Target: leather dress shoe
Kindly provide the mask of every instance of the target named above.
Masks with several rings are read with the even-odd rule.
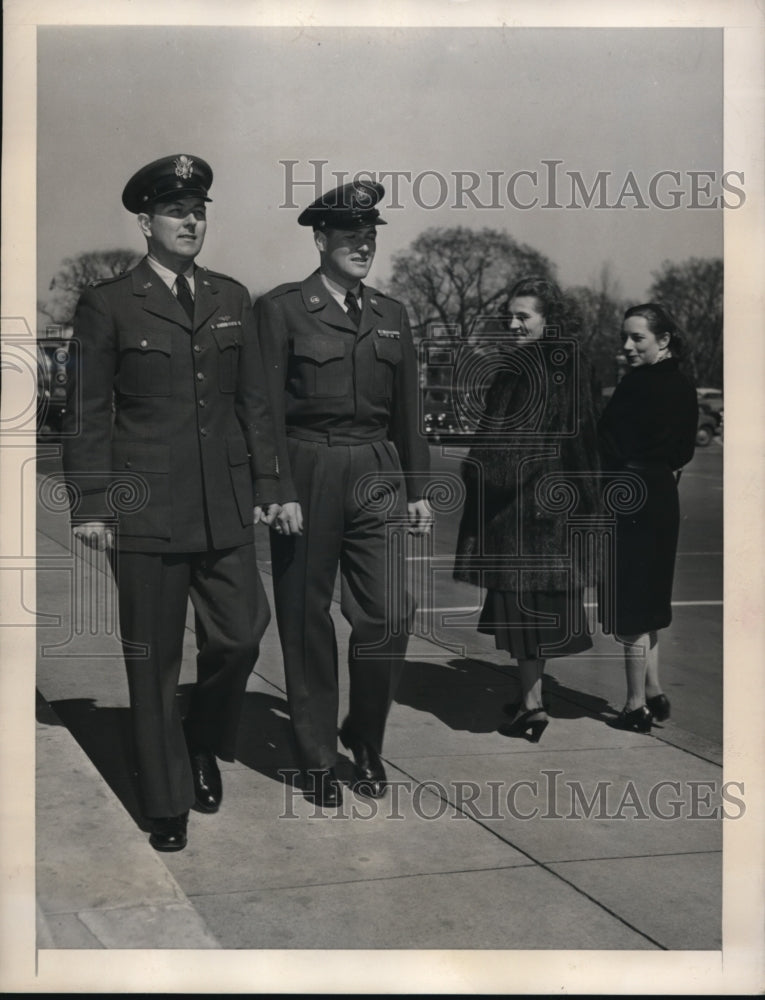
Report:
[[[215,754],[207,750],[198,749],[189,751],[195,794],[195,808],[206,813],[213,813],[218,811],[222,797],[222,781]]]
[[[370,745],[355,734],[346,721],[340,729],[340,739],[344,746],[351,751],[354,757],[357,782],[354,789],[367,797],[380,798],[385,794],[387,783],[387,776],[379,755]]]
[[[338,779],[334,768],[328,769],[307,769],[303,771],[303,782],[305,791],[317,805],[332,807],[339,807],[342,803],[342,786]]]
[[[623,709],[619,714],[613,724],[616,728],[635,731],[643,733],[650,733],[653,720],[653,716],[647,706],[643,705],[634,710],[630,711]]]
[[[176,852],[185,848],[187,844],[187,831],[188,811],[178,816],[163,818],[156,818],[151,821],[153,829],[148,842],[155,850],[163,852]]]
[[[671,707],[669,699],[662,693],[646,699],[646,704],[656,722],[664,722],[670,718]]]

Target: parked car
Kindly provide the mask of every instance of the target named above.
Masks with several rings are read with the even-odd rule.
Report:
[[[450,391],[446,390],[430,389],[425,392],[423,400],[423,429],[427,437],[435,442],[439,442],[446,436],[455,434],[458,430],[456,415],[452,404]]]
[[[56,339],[38,341],[38,388],[37,431],[38,435],[60,435],[66,402],[67,384],[71,359],[68,341]]]
[[[722,410],[716,411],[705,402],[699,399],[698,414],[699,412],[696,439],[697,446],[705,447],[709,445],[713,439],[715,435],[720,433],[722,428]]]
[[[717,413],[721,413],[723,409],[723,393],[721,389],[706,387],[697,387],[697,394],[699,401],[707,406],[711,410]]]

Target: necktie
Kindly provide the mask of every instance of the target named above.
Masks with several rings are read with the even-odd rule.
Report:
[[[360,323],[361,315],[361,311],[355,294],[349,290],[346,295],[345,302],[347,309],[347,314],[352,323],[358,328]]]
[[[193,322],[194,312],[194,302],[187,279],[183,274],[179,274],[176,279],[175,283],[176,287],[177,299],[187,314],[189,319]]]

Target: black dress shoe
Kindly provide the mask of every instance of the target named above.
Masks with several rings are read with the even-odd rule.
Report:
[[[148,841],[155,850],[163,852],[175,852],[184,849],[187,844],[187,831],[188,811],[178,816],[152,819],[153,830]]]
[[[503,704],[502,709],[503,713],[511,717],[511,718],[517,715],[521,711],[526,711],[522,701],[510,702]],[[548,702],[543,699],[542,704],[542,710],[549,713],[550,710]]]
[[[663,693],[646,699],[646,704],[656,722],[664,722],[670,718],[670,703],[668,698]]]
[[[342,786],[337,778],[334,768],[328,769],[304,769],[303,774],[303,786],[306,793],[317,805],[332,807],[339,807],[342,803]]]
[[[500,734],[510,737],[526,737],[530,742],[538,743],[549,722],[546,712],[541,708],[535,708],[527,711],[522,705],[512,719],[499,725],[498,730]]]
[[[346,720],[340,730],[340,739],[344,746],[351,751],[354,757],[357,782],[354,787],[356,791],[369,797],[378,798],[384,796],[387,786],[387,776],[381,760],[378,754],[372,747],[353,732]]]
[[[629,712],[623,709],[616,719],[614,724],[616,728],[644,733],[650,733],[653,719],[652,715],[647,706],[645,705]]]
[[[195,794],[195,808],[206,813],[213,813],[218,811],[222,797],[222,781],[215,754],[210,751],[198,749],[189,751]]]

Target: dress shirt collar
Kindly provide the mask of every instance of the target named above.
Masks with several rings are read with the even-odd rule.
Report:
[[[323,271],[319,271],[323,283],[327,290],[343,309],[347,313],[347,308],[345,302],[346,295],[349,290],[339,284],[330,278],[323,272]],[[361,307],[361,301],[362,283],[358,282],[354,288],[350,289],[356,297]]]
[[[177,277],[177,273],[163,265],[157,260],[149,254],[146,259],[149,265],[157,274],[172,292],[175,294],[175,282]],[[195,267],[193,262],[182,272],[186,278],[190,287],[192,298],[195,294],[195,286],[194,277]]]

